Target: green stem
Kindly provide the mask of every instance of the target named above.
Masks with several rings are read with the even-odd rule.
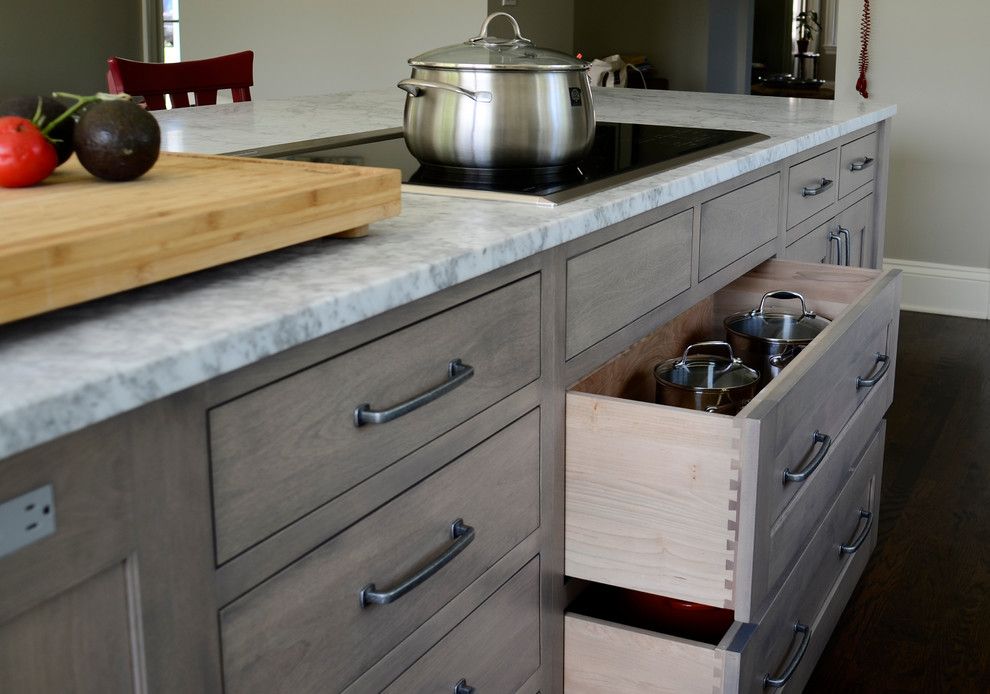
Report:
[[[53,120],[41,130],[42,134],[48,137],[49,132],[61,122],[70,117],[84,105],[98,101],[111,100],[129,100],[131,97],[125,94],[116,94],[112,95],[101,92],[91,96],[84,96],[62,92],[54,92],[52,96],[57,97],[75,99],[76,103],[68,107],[66,111]]]

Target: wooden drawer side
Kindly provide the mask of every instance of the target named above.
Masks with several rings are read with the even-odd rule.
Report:
[[[569,694],[611,694],[615,692],[654,692],[660,694],[682,694],[687,691],[705,694],[723,691],[725,652],[713,646],[657,634],[646,630],[630,627],[568,612],[564,621],[564,689]]]
[[[570,391],[566,398],[566,514],[565,573],[571,576],[721,607],[732,607],[738,527],[741,433],[733,418]]]

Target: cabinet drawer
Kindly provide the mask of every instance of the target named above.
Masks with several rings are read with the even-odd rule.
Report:
[[[775,239],[777,234],[780,199],[780,174],[774,174],[702,204],[701,209],[699,280],[703,280],[750,252]]]
[[[539,411],[532,412],[438,471],[221,611],[220,618],[227,692],[341,691],[539,526]],[[391,591],[463,542],[467,534],[455,539],[451,525],[458,519],[475,530],[471,541],[436,573],[389,604],[361,604],[361,590]]]
[[[787,229],[836,202],[837,198],[838,150],[834,149],[806,161],[790,167],[787,203]]]
[[[566,358],[570,358],[690,287],[691,283],[691,247],[693,211],[688,210],[567,260],[566,269]]]
[[[775,260],[765,263],[656,331],[578,383],[566,396],[566,527],[565,572],[570,576],[734,610],[742,620],[763,600],[769,587],[765,563],[772,522],[801,485],[814,489],[837,457],[826,457],[804,482],[783,484],[783,468],[803,472],[822,444],[814,442],[814,426],[837,438],[859,403],[873,390],[878,393],[864,419],[878,419],[890,401],[895,344],[887,346],[889,372],[873,387],[857,388],[857,377],[873,375],[877,351],[896,330],[899,273],[821,267]],[[722,317],[758,305],[764,292],[783,288],[801,292],[820,314],[836,319],[735,417],[654,404],[653,365],[681,353],[687,344],[723,335]]]
[[[872,253],[872,237],[873,195],[869,194],[848,208],[831,220],[819,226],[786,247],[785,258],[797,261],[858,267],[869,267],[873,264]]]
[[[840,151],[839,194],[840,198],[854,191],[863,185],[874,180],[876,167],[877,153],[877,136],[875,132],[841,146]]]
[[[460,680],[482,692],[517,692],[540,666],[540,641],[539,636],[540,614],[539,559],[535,557],[520,571],[388,687],[383,691],[387,694],[407,694],[411,692],[431,692],[450,694]]]
[[[608,606],[597,605],[590,613],[568,612],[565,616],[565,690],[570,694],[603,694],[616,691],[685,692],[763,692],[766,677],[778,677],[792,660],[808,672],[814,663],[806,654],[800,659],[800,639],[828,641],[828,633],[818,632],[820,618],[838,588],[857,581],[875,540],[875,526],[883,445],[881,428],[830,512],[813,537],[781,589],[760,618],[752,623],[734,622],[717,643],[705,643],[666,632],[662,624],[641,624],[630,625],[607,618]],[[808,626],[808,634],[795,630],[796,623]]]
[[[225,561],[368,478],[415,449],[539,377],[540,373],[540,276],[531,276],[413,325],[216,408],[209,415],[218,564]],[[355,409],[366,403],[376,411],[398,406],[453,380],[456,375],[447,365],[456,358],[474,369],[473,376],[427,404],[385,423],[355,425]]]

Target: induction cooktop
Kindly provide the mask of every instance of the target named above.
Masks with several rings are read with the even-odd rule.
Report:
[[[672,126],[598,122],[592,151],[577,164],[548,170],[507,169],[495,170],[422,166],[406,148],[401,127],[352,135],[319,139],[228,153],[233,155],[315,162],[397,168],[401,170],[404,192],[525,202],[553,206],[666,170],[767,139],[766,135],[752,132]]]

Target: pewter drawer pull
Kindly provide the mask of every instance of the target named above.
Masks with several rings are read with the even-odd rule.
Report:
[[[799,473],[791,472],[788,467],[784,469],[784,482],[803,482],[813,473],[825,458],[829,450],[832,443],[831,437],[816,430],[813,436],[813,442],[822,444],[817,453],[804,470]]]
[[[854,161],[850,163],[850,171],[855,172],[861,171],[865,169],[870,167],[874,162],[873,158],[866,156],[862,160],[858,161]]]
[[[770,687],[777,688],[783,687],[788,681],[794,673],[800,664],[807,650],[810,643],[811,631],[809,626],[797,622],[794,626],[794,632],[802,634],[802,638],[801,643],[794,655],[782,674],[778,677],[771,677],[768,672],[764,677],[763,684],[764,688]]]
[[[850,256],[851,250],[850,231],[840,225],[836,233],[844,239],[845,260],[842,264],[846,266],[850,266]]]
[[[473,540],[475,536],[475,528],[463,524],[463,519],[458,518],[451,525],[451,539],[455,541],[444,551],[420,570],[392,589],[385,591],[377,591],[374,583],[370,583],[360,590],[360,603],[362,608],[372,604],[386,604],[394,602],[431,577],[463,551]]]
[[[880,364],[880,368],[872,378],[857,377],[857,389],[863,387],[871,387],[880,382],[885,375],[890,365],[890,360],[888,355],[876,352],[876,363]]]
[[[389,409],[379,411],[371,410],[370,404],[366,403],[359,406],[353,411],[354,426],[359,427],[366,424],[379,424],[391,421],[411,412],[439,398],[449,392],[462,385],[474,375],[474,367],[464,364],[459,358],[448,362],[448,380],[438,386],[407,401]]]
[[[802,189],[802,196],[805,197],[815,196],[826,191],[833,185],[834,181],[826,178],[822,178],[819,184],[812,186],[804,186]]]
[[[859,519],[866,519],[866,524],[861,533],[851,544],[839,546],[840,554],[842,555],[855,553],[859,549],[869,536],[873,522],[873,512],[860,509],[859,514]]]
[[[455,686],[453,690],[454,694],[475,694],[475,688],[470,686],[466,683],[466,680],[462,678]]]
[[[828,238],[830,244],[834,241],[836,246],[835,265],[844,265],[842,258],[842,252],[841,239],[838,232],[830,232]]]

